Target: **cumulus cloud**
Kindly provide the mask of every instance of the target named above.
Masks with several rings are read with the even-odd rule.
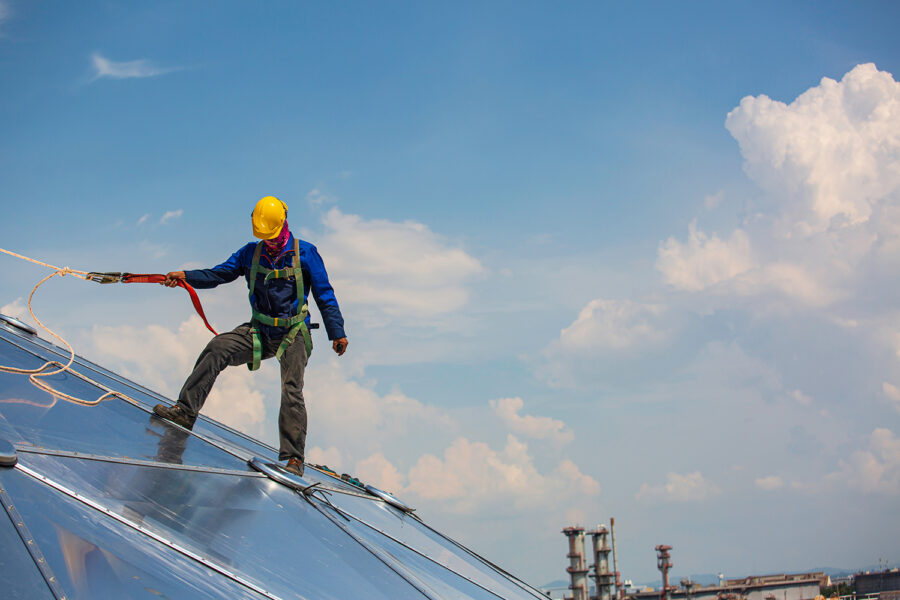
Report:
[[[333,207],[322,219],[327,231],[319,244],[327,258],[329,271],[343,303],[365,306],[366,312],[394,318],[413,317],[430,317],[457,312],[468,303],[470,281],[484,272],[484,268],[479,261],[423,224],[411,221],[401,223],[384,220],[366,220],[358,216],[345,214]]]
[[[868,494],[875,493],[891,495],[900,495],[900,439],[891,430],[884,428],[876,428],[869,437],[868,450],[859,450],[852,453],[848,460],[840,460],[838,470],[826,476],[825,483],[827,487]]]
[[[450,512],[467,514],[484,511],[488,505],[496,507],[502,506],[521,511],[554,506],[575,495],[595,496],[600,493],[599,482],[582,472],[571,460],[563,459],[552,472],[546,475],[539,473],[528,453],[528,446],[510,434],[503,450],[497,452],[484,442],[473,442],[463,437],[458,438],[443,452],[443,457],[427,454],[421,457],[409,471],[406,492],[438,503]]]
[[[159,223],[162,225],[173,219],[180,218],[183,214],[183,209],[178,209],[171,211],[166,211],[162,216]]]
[[[11,302],[0,307],[0,313],[12,317],[16,318],[24,322],[30,322],[30,314],[23,298],[19,297]]]
[[[659,328],[660,317],[666,309],[661,305],[640,303],[629,300],[617,300],[595,299],[583,308],[574,322],[568,327],[562,330],[558,341],[561,349],[574,352],[596,349],[618,350],[655,343],[664,339],[666,333]]]
[[[355,473],[358,478],[371,484],[380,489],[393,493],[401,493],[404,489],[406,478],[381,452],[377,452],[365,459],[356,463],[355,469]]]
[[[884,395],[898,413],[900,411],[900,389],[893,385],[887,382],[883,382],[882,387]]]
[[[778,476],[768,476],[755,479],[755,485],[760,489],[768,491],[778,489],[784,486],[784,482],[782,478]]]
[[[547,439],[560,444],[567,443],[574,439],[574,433],[561,421],[547,417],[538,417],[530,415],[519,415],[524,405],[522,398],[503,398],[491,401],[490,406],[512,432],[536,439]]]
[[[336,446],[331,446],[327,449],[323,449],[317,446],[307,449],[306,456],[307,463],[323,465],[338,471],[343,468],[343,459],[340,451]]]
[[[594,478],[582,472],[572,460],[562,456],[550,457],[550,469],[539,469],[529,452],[528,445],[512,434],[507,435],[505,446],[498,451],[487,441],[475,440],[453,432],[463,427],[447,411],[412,398],[398,391],[378,394],[373,383],[348,377],[336,360],[310,369],[305,390],[310,422],[311,462],[322,461],[334,468],[341,463],[361,479],[418,505],[427,504],[434,510],[457,514],[471,514],[510,509],[521,512],[555,508],[563,501],[596,497],[601,489]],[[574,435],[559,420],[520,414],[524,403],[518,398],[496,400],[489,405],[512,430],[525,436],[561,442],[570,440]],[[422,450],[426,445],[443,450],[438,452]]]
[[[582,308],[575,320],[567,327],[561,330],[558,338],[551,341],[541,352],[542,362],[536,367],[540,376],[554,386],[563,387],[577,387],[580,381],[598,381],[608,378],[608,373],[598,369],[598,360],[602,360],[607,369],[623,360],[630,361],[663,348],[673,336],[674,324],[665,305],[658,303],[646,303],[629,300],[605,299],[600,298],[591,301]]]
[[[795,390],[790,393],[790,397],[803,406],[810,406],[813,401],[812,397],[806,394],[800,390]]]
[[[656,266],[667,285],[688,292],[708,292],[727,297],[769,297],[787,300],[801,307],[826,307],[863,290],[870,295],[872,286],[863,278],[872,269],[881,268],[885,273],[867,275],[875,280],[894,270],[900,254],[900,84],[870,63],[857,66],[838,81],[826,78],[788,104],[762,96],[747,96],[727,117],[725,125],[740,145],[746,173],[767,192],[755,213],[727,235],[705,232],[692,222],[685,242],[671,237],[659,245]]]
[[[348,462],[381,450],[379,440],[411,439],[423,432],[446,432],[449,437],[459,426],[446,410],[419,401],[395,390],[382,395],[375,391],[373,382],[366,382],[349,377],[335,359],[326,363],[311,366],[305,379],[305,394],[310,423],[316,426],[310,430],[311,443],[339,447],[343,456]]]
[[[127,377],[174,398],[202,349],[211,337],[199,317],[193,315],[175,330],[159,325],[150,325],[146,327],[118,326],[96,326],[92,329],[86,348],[92,358]],[[219,377],[203,409],[204,414],[253,436],[271,438],[270,429],[264,422],[265,413],[264,395],[259,389],[258,382],[248,370],[231,368],[224,371]]]
[[[638,500],[649,502],[692,502],[705,500],[721,494],[721,489],[715,484],[705,479],[699,471],[683,475],[672,472],[668,473],[666,483],[652,486],[646,483],[642,484],[635,497]]]
[[[745,232],[739,229],[734,231],[728,240],[722,240],[716,235],[708,236],[698,229],[695,221],[689,225],[689,233],[687,243],[681,243],[672,236],[659,247],[656,267],[663,275],[666,282],[676,288],[691,291],[698,291],[716,284],[733,278],[755,267],[756,263],[752,255],[749,238]]]
[[[764,95],[745,97],[726,118],[726,127],[740,144],[745,170],[752,179],[783,201],[783,207],[793,224],[795,232],[805,234],[824,231],[832,226],[843,227],[864,223],[872,216],[874,206],[895,192],[900,184],[900,86],[889,73],[880,71],[872,64],[862,64],[847,73],[840,82],[827,78],[788,104],[773,100]]]
[[[745,232],[739,229],[734,231],[728,240],[722,240],[716,235],[709,236],[698,230],[696,220],[689,225],[688,241],[684,244],[673,237],[660,244],[656,266],[663,275],[666,282],[676,288],[691,291],[698,291],[746,272],[755,267],[756,263],[752,255],[749,238]]]
[[[91,56],[91,62],[95,72],[94,79],[107,78],[115,79],[138,78],[144,78],[162,75],[178,69],[159,67],[149,60],[143,59],[131,61],[113,61],[103,56],[99,53],[93,53]]]
[[[726,241],[714,234],[708,235],[698,229],[694,221],[689,227],[687,242],[681,242],[672,237],[659,245],[656,267],[661,273],[666,283],[677,289],[692,292],[708,290],[721,295],[751,296],[774,292],[810,306],[821,306],[834,301],[838,294],[820,282],[804,266],[776,260],[768,264],[760,264],[754,256],[749,235],[741,229],[735,229]]]
[[[540,366],[539,375],[554,386],[571,387],[586,379],[596,380],[603,375],[598,370],[598,358],[611,365],[610,361],[630,360],[649,351],[655,351],[663,347],[672,337],[673,321],[666,322],[669,315],[666,305],[656,303],[646,303],[629,300],[595,299],[582,308],[577,317],[569,326],[561,330],[559,337],[548,344],[540,354],[544,361]]]

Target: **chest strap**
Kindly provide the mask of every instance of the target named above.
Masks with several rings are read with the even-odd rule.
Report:
[[[299,257],[299,242],[295,237],[294,244],[294,255],[291,267],[280,269],[269,269],[259,264],[262,249],[264,242],[260,241],[255,248],[251,268],[249,282],[249,297],[252,311],[251,322],[251,331],[253,347],[253,357],[251,362],[247,364],[249,370],[253,371],[259,368],[262,357],[262,346],[258,328],[260,324],[269,326],[290,328],[283,338],[275,354],[276,358],[280,361],[282,356],[287,349],[295,340],[299,332],[302,334],[307,354],[310,357],[312,350],[312,342],[308,327],[305,322],[308,312],[308,305],[303,301],[305,297],[302,272]],[[257,310],[254,304],[254,293],[258,274],[264,274],[264,284],[271,279],[287,279],[293,276],[296,281],[298,305],[303,302],[294,316],[287,318],[278,318],[267,315]]]

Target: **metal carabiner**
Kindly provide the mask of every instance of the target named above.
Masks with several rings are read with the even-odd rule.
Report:
[[[119,272],[88,272],[88,280],[103,284],[118,283],[123,282],[126,274]]]

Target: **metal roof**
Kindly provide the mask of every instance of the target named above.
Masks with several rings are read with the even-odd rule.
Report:
[[[0,372],[0,497],[4,510],[0,517],[0,586],[6,598],[193,598],[420,599],[424,598],[533,599],[547,597],[428,525],[401,501],[374,488],[367,490],[309,466],[301,479],[279,468],[275,449],[201,415],[191,432],[151,415],[152,405],[171,400],[77,356],[69,371],[40,379],[60,393],[90,401],[112,392],[94,406],[73,402],[33,385],[27,374]],[[67,353],[9,321],[0,318],[0,366],[34,370],[49,361],[67,362]]]

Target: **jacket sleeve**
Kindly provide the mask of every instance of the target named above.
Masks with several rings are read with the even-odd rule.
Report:
[[[228,259],[224,262],[210,269],[186,270],[185,275],[186,281],[193,287],[199,289],[204,289],[213,288],[221,284],[232,282],[239,277],[245,274],[244,262],[242,256],[246,250],[246,246],[236,252]]]
[[[310,245],[305,257],[310,278],[311,291],[323,320],[329,341],[346,337],[344,322],[333,288],[330,284],[324,263],[315,246]]]

